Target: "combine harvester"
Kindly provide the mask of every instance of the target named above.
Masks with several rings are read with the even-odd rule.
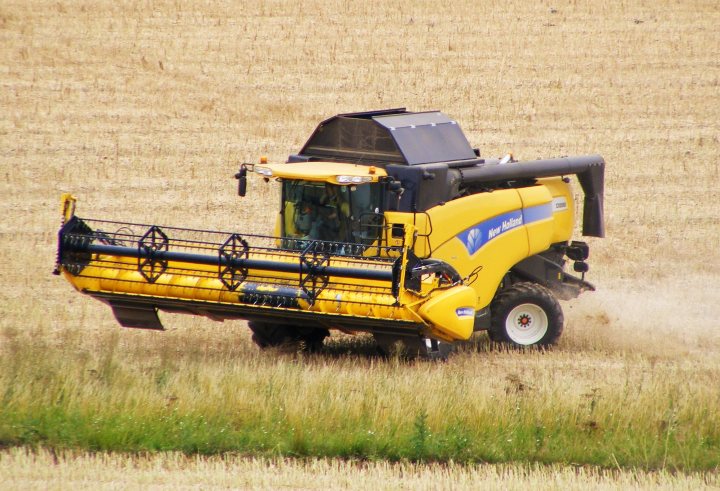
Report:
[[[56,274],[61,274],[79,291],[108,304],[122,327],[163,329],[157,311],[203,315],[215,320],[247,319],[260,348],[300,343],[309,349],[319,348],[331,328],[350,333],[370,332],[385,352],[402,347],[413,356],[444,356],[455,341],[467,340],[474,331],[487,330],[492,340],[518,346],[553,345],[563,330],[563,313],[556,298],[569,299],[595,287],[584,280],[589,250],[585,242],[571,241],[575,220],[575,208],[568,176],[576,175],[584,192],[583,235],[603,237],[604,160],[598,155],[518,162],[509,157],[488,160],[470,146],[458,124],[440,112],[411,113],[403,109],[337,115],[321,123],[299,153],[280,164],[243,164],[237,175],[240,196],[245,196],[249,174],[282,186],[274,236],[165,227],[79,218],[75,213],[75,197],[63,195],[63,223],[59,236]],[[579,277],[564,271],[569,259]]]

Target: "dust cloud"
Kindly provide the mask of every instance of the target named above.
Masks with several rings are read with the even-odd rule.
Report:
[[[598,291],[585,293],[575,300],[564,304],[566,328],[560,345],[569,349],[634,352],[654,356],[678,356],[694,354],[720,354],[720,330],[713,311],[720,305],[720,291],[715,286],[710,276],[697,275],[659,283],[647,283],[641,280],[598,287]]]

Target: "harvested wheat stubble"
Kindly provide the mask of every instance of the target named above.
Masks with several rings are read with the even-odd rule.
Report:
[[[422,380],[449,384],[456,395],[464,392],[558,404],[568,394],[578,415],[599,394],[597,407],[616,428],[629,423],[609,406],[627,383],[637,396],[628,411],[657,425],[658,437],[678,436],[680,462],[684,443],[695,437],[714,443],[708,427],[718,405],[720,334],[712,320],[720,300],[720,169],[720,61],[720,5],[714,1],[569,3],[392,1],[375,4],[342,1],[274,2],[59,2],[7,0],[0,7],[0,191],[4,207],[0,228],[0,308],[1,350],[58,362],[60,367],[82,371],[79,405],[90,404],[98,391],[111,389],[109,397],[124,400],[122,379],[102,387],[96,374],[111,374],[117,360],[130,363],[123,373],[138,383],[135,394],[160,405],[169,403],[158,384],[186,391],[178,406],[204,403],[192,390],[193,373],[207,380],[206,391],[213,390],[212,376],[226,376],[226,388],[261,383],[243,369],[260,367],[264,379],[336,394],[360,400],[383,396],[374,389],[379,380],[415,384],[416,394],[396,402],[395,410],[416,415],[420,401],[439,405],[440,395]],[[491,351],[482,337],[446,366],[393,365],[362,356],[364,345],[333,339],[324,356],[306,363],[256,354],[242,323],[215,324],[208,320],[168,315],[170,332],[159,334],[119,330],[106,306],[82,297],[49,273],[53,268],[60,191],[73,191],[80,199],[80,214],[103,218],[247,232],[269,232],[278,190],[252,182],[249,199],[238,201],[232,177],[239,161],[255,161],[262,154],[277,162],[299,149],[318,121],[335,113],[400,106],[415,110],[440,109],[457,119],[485,156],[500,156],[512,150],[519,159],[600,152],[607,160],[606,240],[592,240],[590,279],[600,290],[565,306],[568,326],[558,349],[547,353],[520,354]],[[18,401],[53,377],[27,369],[27,379],[3,379]],[[677,435],[672,424],[689,421],[701,432]],[[136,373],[155,376],[149,389]],[[640,401],[660,410],[642,414]],[[235,402],[231,391],[215,400]],[[683,487],[682,483],[658,481],[660,486]],[[442,468],[430,467],[428,473],[444,476]],[[562,480],[570,470],[552,470]],[[357,392],[344,392],[349,380]]]
[[[492,489],[523,490],[527,489],[548,490],[563,489],[644,490],[690,490],[713,489],[720,485],[718,474],[699,474],[681,475],[665,472],[648,472],[628,470],[607,470],[579,466],[549,466],[514,464],[470,466],[373,462],[351,462],[322,459],[301,460],[253,458],[239,456],[191,457],[170,453],[136,456],[112,454],[87,454],[72,452],[33,451],[20,448],[0,452],[0,477],[9,488],[36,489],[184,489],[378,489],[457,490]]]

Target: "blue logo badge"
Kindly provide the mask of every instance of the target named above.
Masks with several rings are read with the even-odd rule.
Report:
[[[459,317],[471,317],[475,315],[475,309],[471,307],[461,307],[456,309],[456,315]]]

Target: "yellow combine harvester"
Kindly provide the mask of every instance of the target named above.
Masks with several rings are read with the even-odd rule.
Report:
[[[425,356],[444,355],[453,342],[468,339],[474,331],[487,329],[492,340],[523,346],[555,344],[563,329],[563,314],[556,298],[570,299],[594,287],[586,281],[588,247],[584,242],[570,241],[574,226],[574,203],[568,176],[576,175],[584,192],[583,235],[603,237],[604,161],[599,155],[519,162],[508,156],[502,159],[482,159],[478,150],[471,148],[458,124],[440,112],[413,113],[400,109],[339,115],[322,122],[300,152],[281,164],[243,164],[238,172],[239,194],[244,197],[249,173],[282,186],[281,199],[274,236],[163,227],[86,219],[75,216],[75,197],[63,195],[63,225],[59,234],[57,269],[77,290],[109,304],[121,326],[162,330],[157,310],[203,315],[215,319],[247,319],[260,347],[297,343],[316,349],[333,328],[346,332],[371,332],[384,351],[401,343],[408,352]],[[564,271],[567,260],[573,261],[580,278]]]

